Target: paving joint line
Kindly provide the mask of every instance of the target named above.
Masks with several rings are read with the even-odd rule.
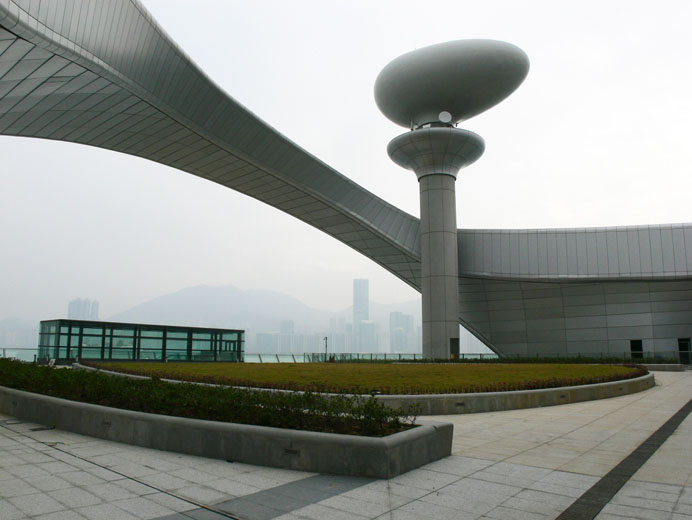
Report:
[[[62,449],[51,443],[38,440],[22,432],[11,429],[6,425],[0,423],[0,427],[5,429],[17,435],[22,436],[35,442],[53,449],[65,454],[83,461],[110,472],[136,482],[151,489],[165,494],[177,499],[193,505],[199,508],[207,510],[229,519],[234,520],[243,520],[243,519],[226,512],[213,507],[179,495],[170,491],[158,487],[131,476],[125,474],[103,465],[94,462],[83,457]],[[22,424],[21,422],[13,424]],[[185,512],[179,514],[185,514]]]
[[[676,430],[679,426],[692,412],[692,398],[685,404],[679,410],[623,460],[582,495],[570,506],[558,516],[555,520],[593,520],[600,512],[641,467],[649,460],[660,447]]]

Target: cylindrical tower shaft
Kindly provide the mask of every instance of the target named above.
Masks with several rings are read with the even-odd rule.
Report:
[[[394,138],[388,146],[388,154],[398,164],[415,172],[419,180],[420,196],[421,289],[422,297],[422,357],[429,359],[449,359],[452,355],[456,358],[459,352],[458,281],[458,261],[455,192],[456,175],[460,169],[476,160],[483,153],[484,145],[482,138],[471,132],[445,125],[416,129]]]
[[[421,276],[422,308],[422,352],[424,358],[447,359],[452,355],[457,358],[459,351],[458,292],[458,261],[455,196],[455,177],[448,175],[425,175],[419,179],[420,197]]]

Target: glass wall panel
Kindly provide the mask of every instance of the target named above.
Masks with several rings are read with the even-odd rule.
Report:
[[[42,322],[41,325],[41,332],[49,333],[53,333],[57,332],[57,328],[58,326],[56,322]]]
[[[206,333],[195,332],[194,334],[193,332],[193,339],[207,340],[211,339],[212,335],[213,334],[204,332]]]
[[[160,348],[156,349],[146,349],[142,348],[140,352],[140,359],[145,360],[162,360],[162,351]]]
[[[118,338],[114,337],[113,340],[113,344],[114,348],[133,347],[134,345],[134,338]]]
[[[186,331],[171,331],[169,330],[167,334],[168,339],[169,338],[187,338],[188,336],[188,332]]]
[[[112,350],[112,354],[111,359],[132,359],[132,348],[118,348],[114,347]]]
[[[207,341],[193,340],[192,343],[192,349],[195,350],[211,350],[211,341]]]
[[[148,349],[146,348],[152,349],[156,348],[157,349],[163,349],[163,338],[151,338],[143,337],[140,341],[140,345],[142,349]]]
[[[102,340],[102,336],[97,336],[99,337],[83,337],[82,340],[82,346],[91,347],[99,347],[99,351],[100,353],[100,348],[103,342]]]
[[[83,330],[83,334],[88,335],[97,335],[101,336],[103,332],[101,328],[84,328]]]
[[[159,338],[163,337],[163,330],[141,330],[141,336],[144,337],[150,337]]]
[[[168,338],[167,341],[167,350],[174,350],[176,349],[187,350],[187,339],[174,339]]]
[[[82,347],[81,356],[82,359],[101,359],[101,348],[96,348]]]

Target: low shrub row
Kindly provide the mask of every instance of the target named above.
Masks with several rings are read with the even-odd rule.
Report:
[[[0,386],[77,401],[136,411],[198,419],[324,432],[371,436],[383,436],[414,427],[417,411],[415,407],[400,410],[392,410],[374,398],[344,395],[328,397],[310,392],[271,392],[223,387],[214,387],[188,383],[172,384],[156,379],[139,380],[109,376],[96,372],[43,367],[6,359],[0,359]]]

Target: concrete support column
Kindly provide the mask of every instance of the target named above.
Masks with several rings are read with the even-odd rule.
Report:
[[[420,198],[421,272],[422,312],[422,351],[424,358],[440,358],[449,359],[451,352],[458,351],[459,338],[458,305],[458,260],[455,195],[455,177],[444,174],[424,175],[419,178]]]

